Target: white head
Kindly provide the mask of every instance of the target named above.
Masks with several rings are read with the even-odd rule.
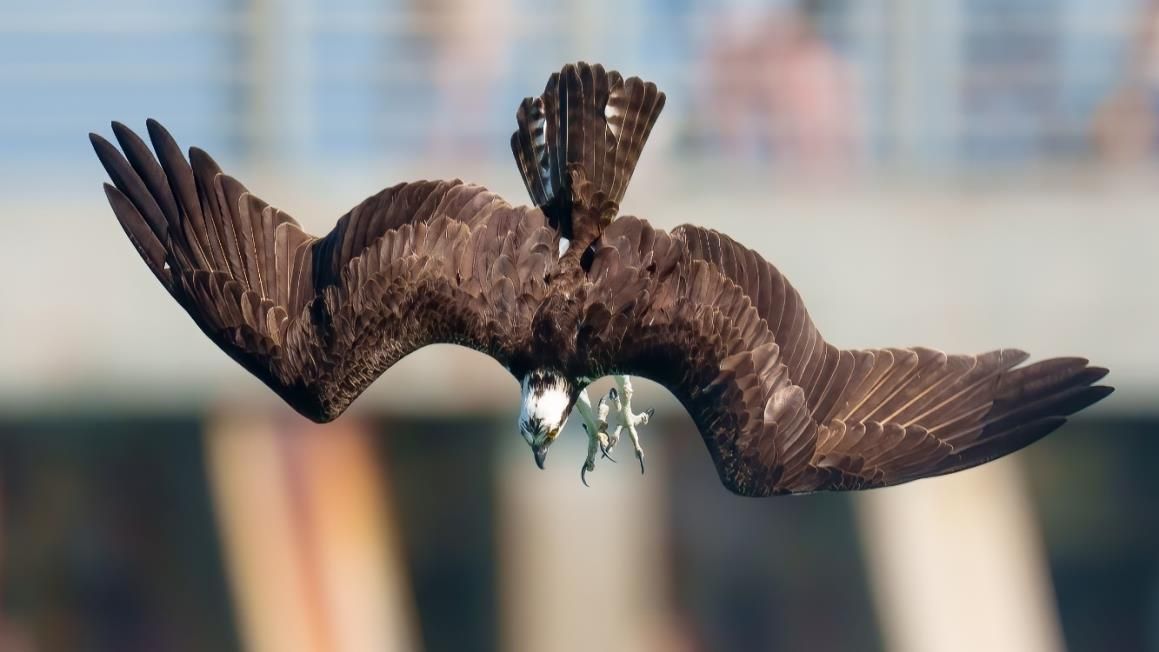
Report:
[[[554,441],[565,424],[576,399],[576,394],[573,390],[573,384],[566,378],[555,372],[543,370],[537,370],[526,375],[521,382],[522,398],[519,422],[520,433],[533,451],[537,465],[543,469],[547,449]]]

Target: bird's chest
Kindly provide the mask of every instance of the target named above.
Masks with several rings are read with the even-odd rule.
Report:
[[[582,303],[573,295],[561,291],[550,296],[539,308],[532,323],[531,334],[531,345],[532,353],[535,358],[558,363],[565,363],[575,355],[577,335]]]

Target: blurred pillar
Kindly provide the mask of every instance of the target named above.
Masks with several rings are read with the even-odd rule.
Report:
[[[619,465],[603,460],[588,477],[591,489],[580,483],[579,466],[584,458],[584,433],[573,425],[551,451],[546,471],[539,471],[526,447],[500,461],[499,520],[500,581],[502,602],[501,649],[519,652],[600,650],[604,652],[672,649],[663,638],[669,596],[664,546],[665,495],[666,479],[659,459],[648,459],[648,475],[641,477],[626,436],[618,449]],[[644,438],[657,433],[645,430]]]
[[[4,581],[5,575],[5,571],[4,562],[6,558],[5,543],[5,506],[4,478],[0,474],[0,587],[6,586]],[[7,614],[3,608],[4,604],[0,600],[0,649],[9,649],[11,646],[8,642],[10,636],[7,623]]]
[[[34,649],[31,641],[20,628],[8,622],[8,615],[4,609],[4,603],[0,600],[0,650],[7,652],[30,652]],[[6,496],[4,490],[4,478],[0,475],[0,587],[7,586],[5,582],[6,571],[4,565],[6,554],[5,544],[6,540],[5,522]]]
[[[1024,490],[1017,462],[1006,460],[954,475],[859,495],[856,503],[872,588],[887,649],[902,652],[973,652],[978,650],[1024,652],[1043,652],[1064,649],[1047,562],[1032,506]]]
[[[245,120],[244,136],[253,170],[260,172],[272,166],[282,170],[303,164],[307,158],[312,127],[311,107],[313,23],[310,0],[248,0],[248,27],[243,33],[248,69],[241,83]]]
[[[432,83],[439,96],[437,111],[431,124],[432,128],[427,154],[441,157],[478,159],[488,157],[492,151],[493,135],[490,131],[495,101],[503,91],[513,47],[519,35],[516,27],[520,20],[511,0],[440,0],[436,3],[418,3],[433,8],[432,36],[436,45]],[[465,112],[464,107],[473,107]]]
[[[400,559],[391,504],[368,430],[351,417],[322,428],[295,417],[277,422],[265,414],[225,413],[210,421],[207,439],[210,479],[244,648],[256,652],[329,652],[418,649],[409,585]]]
[[[895,163],[915,169],[928,169],[927,166],[952,163],[957,153],[960,128],[961,69],[963,64],[962,39],[945,37],[963,31],[961,1],[929,2],[925,0],[893,0],[885,3],[884,11],[874,3],[877,12],[885,16],[887,24],[878,28],[888,54],[886,80],[886,146]]]

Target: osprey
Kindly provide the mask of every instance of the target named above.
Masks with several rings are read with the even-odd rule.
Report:
[[[754,251],[711,229],[686,224],[668,233],[639,218],[617,215],[630,178],[666,97],[654,84],[581,62],[551,76],[542,95],[522,101],[510,145],[535,207],[515,207],[484,188],[455,180],[401,183],[357,204],[324,238],[307,235],[292,217],[255,196],[197,147],[185,158],[170,134],[156,121],[146,123],[153,149],[119,122],[111,125],[121,150],[94,133],[91,141],[112,182],[104,191],[124,230],[155,276],[215,343],[306,417],[322,423],[334,419],[373,381],[402,357],[431,343],[456,343],[486,353],[503,364],[522,386],[519,428],[540,467],[574,407],[590,441],[580,478],[627,433],[644,468],[637,430],[652,414],[633,412],[630,376],[649,378],[670,390],[692,416],[727,489],[754,496],[879,487],[962,470],[1018,450],[1061,426],[1067,416],[1107,396],[1113,389],[1093,384],[1108,372],[1079,358],[1055,358],[1020,367],[1028,355],[1012,348],[976,355],[950,355],[926,347],[841,350],[823,340],[799,296],[781,273]],[[594,406],[584,388],[602,376],[614,375],[616,387]],[[608,432],[613,409],[619,426]]]

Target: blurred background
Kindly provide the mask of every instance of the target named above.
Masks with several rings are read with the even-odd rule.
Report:
[[[823,0],[792,2],[677,0],[330,0],[0,0],[0,495],[0,651],[177,650],[1159,650],[1159,260],[1159,2],[1152,0]],[[507,145],[517,104],[565,62],[586,59],[658,82],[669,98],[623,206],[665,228],[692,221],[721,229],[762,252],[793,280],[826,338],[842,347],[927,344],[959,353],[1020,346],[1038,357],[1079,354],[1111,368],[1116,394],[1024,452],[978,470],[865,494],[746,501],[725,492],[689,419],[664,390],[639,380],[636,405],[660,412],[643,431],[649,472],[641,479],[628,451],[579,483],[584,441],[574,421],[541,473],[517,434],[518,386],[494,361],[464,349],[432,346],[391,369],[337,424],[308,425],[212,345],[152,279],[115,222],[99,187],[106,178],[85,138],[115,118],[141,130],[146,116],[161,119],[183,145],[205,147],[231,173],[318,234],[363,197],[404,179],[458,177],[485,185],[518,203],[527,199]]]

